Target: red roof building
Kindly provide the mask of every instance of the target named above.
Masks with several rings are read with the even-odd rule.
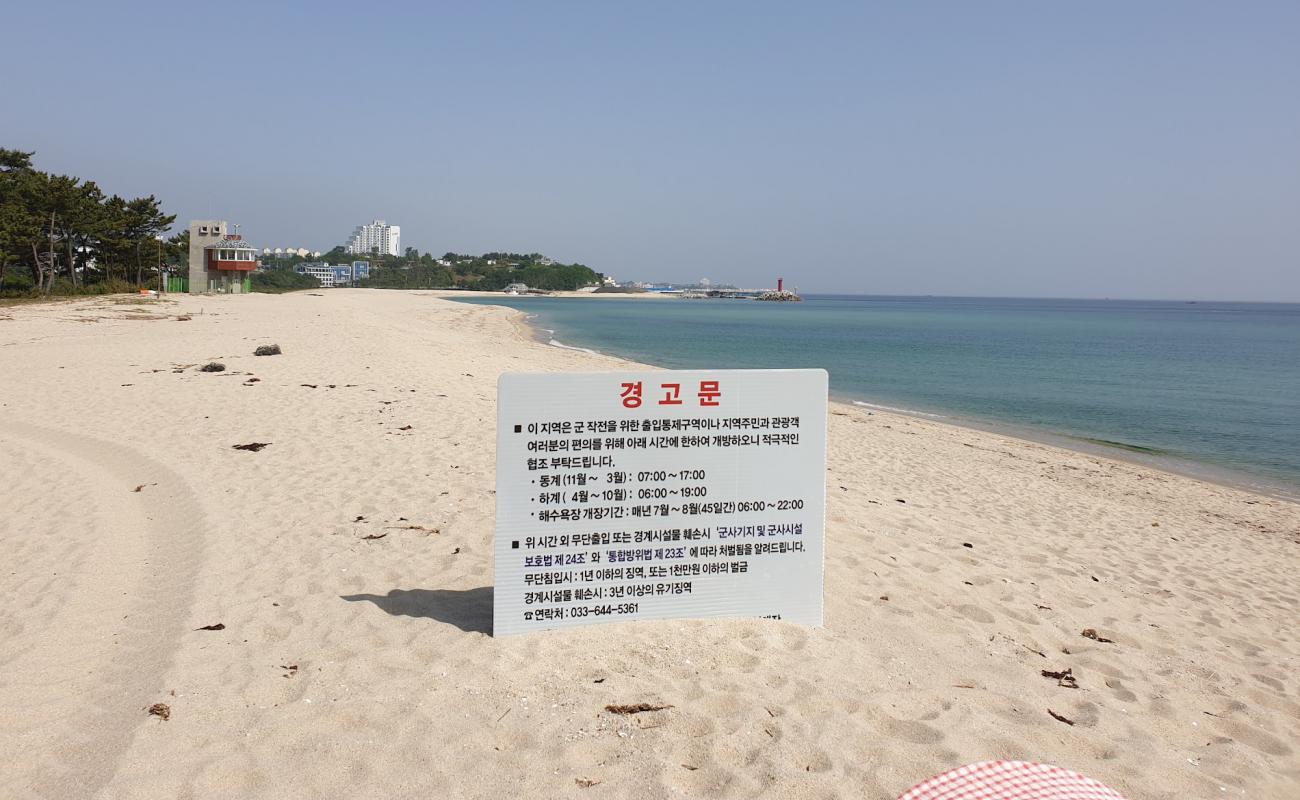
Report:
[[[204,264],[207,274],[207,291],[226,293],[243,293],[251,290],[250,273],[260,266],[257,250],[237,234],[229,234],[204,247]]]

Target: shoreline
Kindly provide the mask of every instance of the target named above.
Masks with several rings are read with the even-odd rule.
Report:
[[[874,413],[891,414],[1009,438],[1017,441],[1060,448],[1068,451],[1159,471],[1228,488],[1255,493],[1273,499],[1300,504],[1300,488],[1240,470],[1168,454],[1143,454],[1122,443],[1090,439],[1065,433],[954,414],[893,407],[832,391],[830,403]],[[536,314],[503,305],[495,306],[519,315],[519,335],[526,339],[551,346],[620,360],[635,368],[668,369],[659,365],[636,361],[607,351],[566,344],[556,338],[557,332],[535,322]],[[477,292],[475,297],[496,297],[499,293]]]
[[[338,289],[290,294],[91,299],[6,310],[0,321],[0,457],[9,482],[0,503],[6,539],[0,569],[0,668],[0,762],[9,794],[143,798],[341,796],[699,798],[891,798],[940,771],[991,758],[1048,762],[1089,775],[1135,800],[1235,795],[1282,800],[1300,792],[1300,638],[1294,630],[1300,511],[1296,504],[1136,465],[939,422],[832,403],[827,426],[824,627],[745,618],[621,622],[493,638],[497,378],[507,372],[595,372],[626,368],[630,361],[538,343],[515,310],[381,290]],[[659,709],[623,717],[606,707],[642,702]],[[282,347],[279,356],[253,356],[266,343]],[[1044,676],[1071,669],[1076,686]]]
[[[442,299],[453,299],[467,297],[482,298],[518,297],[571,299],[576,298],[605,299],[653,299],[657,300],[672,299],[680,299],[673,295],[646,291],[633,293],[611,292],[599,293],[595,292],[548,290],[546,294],[505,295],[503,291],[435,289],[390,290],[386,289],[380,291],[408,291]]]

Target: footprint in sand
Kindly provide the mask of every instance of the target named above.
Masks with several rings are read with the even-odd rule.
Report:
[[[1269,676],[1257,674],[1252,674],[1252,677],[1261,683],[1275,690],[1280,693],[1285,694],[1286,690],[1285,686],[1281,681]]]
[[[965,604],[954,607],[954,611],[966,618],[973,621],[983,623],[994,623],[995,617],[986,610],[979,606],[971,604]]]
[[[716,731],[716,724],[707,716],[691,712],[683,712],[678,715],[674,722],[674,730],[687,740],[709,736]],[[698,764],[703,762],[694,761]]]
[[[1241,742],[1254,749],[1267,754],[1277,756],[1285,756],[1292,753],[1292,748],[1285,742],[1262,730],[1235,720],[1215,720],[1214,724],[1221,732],[1237,741]]]
[[[898,719],[883,713],[879,715],[878,726],[888,736],[904,740],[912,743],[926,745],[935,744],[944,740],[943,732],[931,726],[919,721]]]
[[[785,650],[792,651],[802,650],[806,646],[809,639],[809,633],[801,628],[787,627],[780,632],[781,645]]]
[[[1288,715],[1296,720],[1300,720],[1300,704],[1280,697],[1276,694],[1268,690],[1252,687],[1242,689],[1242,695],[1257,707],[1265,708]]]
[[[1077,727],[1093,727],[1097,725],[1100,719],[1100,709],[1096,704],[1086,701],[1070,703],[1067,715]]]
[[[1108,678],[1105,682],[1106,686],[1111,689],[1112,696],[1121,701],[1126,702],[1132,702],[1136,701],[1137,697],[1133,692],[1126,688],[1120,680],[1116,678]]]
[[[811,748],[801,747],[794,750],[790,761],[797,765],[802,765],[805,772],[821,773],[830,771],[834,765],[831,759],[825,751],[819,748]]]

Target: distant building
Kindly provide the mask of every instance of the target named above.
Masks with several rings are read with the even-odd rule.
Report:
[[[205,251],[208,279],[208,291],[224,293],[246,293],[251,291],[251,273],[260,266],[256,248],[245,242],[239,234],[228,235],[206,246]]]
[[[376,250],[380,253],[395,256],[400,255],[400,227],[395,225],[388,225],[385,220],[374,220],[371,224],[357,226],[346,245],[346,252],[351,254],[366,255]]]
[[[319,258],[321,254],[319,251],[311,251],[305,248],[276,248],[273,250],[270,248],[264,248],[262,252],[264,256],[271,258],[287,258],[296,256],[301,257],[308,257]]]
[[[370,275],[370,262],[362,260],[344,264],[332,266],[334,286],[340,286],[353,285],[359,280],[369,279]]]
[[[323,288],[332,288],[351,285],[362,279],[370,278],[370,261],[355,261],[348,264],[333,265],[323,262],[304,262],[294,266],[294,270],[299,273],[311,275],[319,280]]]
[[[327,288],[331,288],[335,286],[335,274],[334,269],[331,265],[319,262],[304,262],[294,266],[294,271],[303,274],[311,275],[319,280],[322,287]]]
[[[222,220],[195,220],[190,223],[189,230],[190,236],[188,278],[180,289],[192,293],[246,293],[251,291],[251,273],[260,266],[257,249],[242,239],[240,235],[227,233],[229,224]]]
[[[527,285],[523,283],[511,283],[504,288],[504,293],[514,295],[527,293],[529,289]]]

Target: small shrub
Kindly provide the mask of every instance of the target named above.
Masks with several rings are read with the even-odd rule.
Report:
[[[225,365],[219,362],[211,362],[200,367],[199,371],[204,372],[221,372],[226,369]]]
[[[283,352],[278,344],[272,344],[270,345],[264,345],[257,347],[254,353],[255,356],[266,356],[279,355]]]

